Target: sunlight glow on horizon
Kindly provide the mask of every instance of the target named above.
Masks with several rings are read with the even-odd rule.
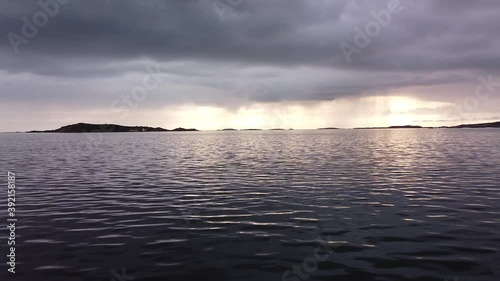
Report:
[[[178,127],[191,128],[202,130],[219,130],[227,128],[242,129],[315,129],[325,127],[350,128],[363,127],[381,127],[407,125],[434,126],[445,126],[462,124],[458,121],[446,121],[453,117],[448,116],[453,103],[420,100],[409,96],[400,95],[386,96],[380,95],[352,98],[344,98],[331,101],[306,102],[298,102],[254,103],[239,107],[228,108],[224,107],[192,104],[184,105],[175,105],[151,109],[138,107],[125,116],[121,113],[113,112],[107,108],[76,112],[72,110],[52,109],[51,114],[38,116],[45,121],[36,128],[29,124],[17,123],[15,131],[42,130],[54,129],[67,125],[81,122],[99,124],[108,123],[131,126],[141,126],[162,127],[168,129],[173,129]]]
[[[339,99],[332,101],[327,101],[304,105],[296,103],[256,103],[233,110],[212,106],[200,106],[194,105],[178,107],[166,110],[168,116],[164,119],[169,120],[167,124],[173,124],[185,127],[192,127],[204,130],[215,130],[227,128],[242,129],[272,129],[276,128],[289,129],[313,129],[324,127],[352,128],[357,127],[383,127],[395,125],[429,125],[427,124],[416,124],[416,120],[429,119],[439,120],[439,114],[419,114],[414,112],[420,109],[427,109],[431,110],[439,107],[449,105],[448,103],[424,101],[409,97],[401,96],[376,96],[374,97],[364,97],[356,99]]]

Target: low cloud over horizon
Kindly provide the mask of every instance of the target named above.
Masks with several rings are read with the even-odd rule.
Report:
[[[0,131],[18,131],[48,129],[79,122],[158,126],[172,128],[181,126],[201,129],[242,128],[298,128],[410,125],[436,126],[500,120],[500,34],[500,1],[435,0],[381,0],[319,1],[297,0],[179,0],[175,1],[149,0],[122,1],[118,0],[58,0],[22,1],[9,0],[0,2],[0,94]]]

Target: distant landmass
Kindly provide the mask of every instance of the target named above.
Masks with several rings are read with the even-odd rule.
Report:
[[[447,127],[450,128],[500,128],[500,121],[498,122],[487,123],[473,124],[464,124],[452,127]]]
[[[131,132],[157,132],[180,131],[197,131],[199,130],[193,129],[177,128],[172,130],[168,130],[163,128],[158,127],[136,126],[125,126],[113,124],[96,124],[78,123],[75,124],[64,126],[58,129],[53,130],[37,131],[30,131],[27,133],[92,133]]]
[[[418,129],[423,128],[422,126],[406,125],[404,126],[391,126],[388,128],[393,129]]]
[[[188,132],[199,131],[193,128],[188,129],[180,127],[172,130],[165,129],[160,127],[134,126],[125,126],[113,124],[99,124],[77,123],[78,124],[67,125],[55,130],[35,131],[30,131],[27,133],[84,133],[117,132],[176,132],[174,131],[183,132]],[[464,124],[456,126],[426,127],[412,125],[381,127],[367,127],[353,128],[356,129],[433,129],[442,128],[446,129],[455,128],[500,128],[500,121],[498,122],[471,124]],[[318,130],[336,130],[340,128],[326,127],[324,128],[318,128]],[[243,129],[240,131],[259,131],[262,129]],[[238,131],[237,129],[227,128],[220,131]],[[275,131],[286,130],[281,128],[269,129]]]
[[[418,129],[425,128],[421,126],[409,125],[405,125],[403,126],[399,126],[381,127],[367,127],[353,128],[356,129]]]
[[[369,127],[353,128],[356,129],[425,129],[431,129],[442,128],[446,129],[455,128],[500,128],[500,121],[498,122],[487,123],[471,124],[464,124],[456,126],[452,126],[430,127],[426,127],[411,125],[400,126],[380,127]]]

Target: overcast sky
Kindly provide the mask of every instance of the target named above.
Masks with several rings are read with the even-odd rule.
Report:
[[[78,122],[160,126],[170,128],[181,126],[201,129],[240,128],[297,128],[377,126],[412,124],[443,125],[500,120],[500,1],[438,0],[349,0],[140,0],[131,1],[115,0],[54,0],[28,1],[6,0],[0,2],[0,131],[20,131],[36,129],[51,129]]]

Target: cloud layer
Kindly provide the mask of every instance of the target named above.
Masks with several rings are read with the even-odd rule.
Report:
[[[254,103],[296,103],[327,102],[338,99],[357,99],[368,96],[409,95],[422,100],[453,103],[473,95],[480,76],[492,75],[497,81],[500,73],[500,18],[500,2],[493,0],[478,1],[452,0],[429,1],[391,0],[310,1],[306,0],[185,0],[165,1],[75,0],[7,1],[0,2],[0,62],[0,91],[4,106],[11,105],[38,110],[46,106],[76,110],[87,110],[107,107],[124,94],[128,94],[148,75],[147,66],[158,66],[162,84],[148,92],[148,97],[141,102],[142,109],[188,104],[222,107],[232,111]],[[379,29],[361,49],[355,42],[370,32],[369,26],[378,20]],[[347,58],[341,48],[342,44],[356,47],[357,51]],[[390,13],[386,23],[380,21],[387,13],[388,5],[397,5],[399,13]],[[48,7],[46,23],[37,28],[36,23],[44,22],[42,6]],[[25,36],[29,30],[31,23],[37,30],[31,39]]]

